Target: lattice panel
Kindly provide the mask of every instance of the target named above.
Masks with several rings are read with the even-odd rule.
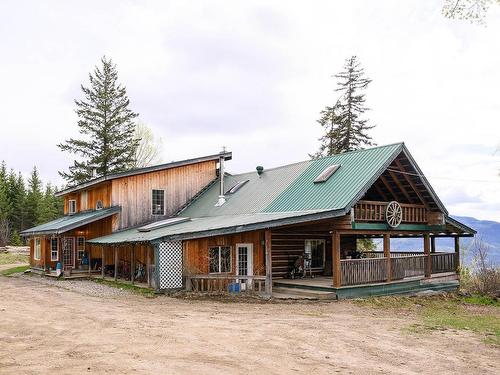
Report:
[[[158,261],[159,265],[158,269],[159,275],[159,289],[169,289],[182,288],[182,241],[172,241],[170,242],[161,242],[158,247]]]

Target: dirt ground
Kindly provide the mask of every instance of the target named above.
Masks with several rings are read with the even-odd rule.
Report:
[[[179,300],[163,296],[151,299],[135,295],[102,298],[39,283],[34,279],[0,277],[0,373],[5,374],[167,374],[365,374],[496,374],[500,366],[500,351],[481,342],[480,338],[469,332],[447,330],[424,334],[409,334],[403,328],[412,323],[412,317],[404,314],[393,316],[383,311],[358,306],[350,302],[253,304]]]

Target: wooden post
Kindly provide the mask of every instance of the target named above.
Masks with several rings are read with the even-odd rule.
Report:
[[[89,247],[88,254],[88,266],[89,276],[91,276],[91,266],[92,264],[91,259],[92,261],[91,254],[91,246],[87,246]]]
[[[387,259],[387,282],[390,282],[392,279],[391,261],[390,246],[390,234],[384,234],[383,243],[384,257],[388,258]]]
[[[426,279],[427,278],[431,277],[432,269],[432,260],[430,250],[430,238],[429,234],[425,233],[423,239],[424,237],[424,255],[426,255],[425,275]]]
[[[266,276],[265,291],[267,295],[272,295],[272,234],[270,230],[266,228],[265,233],[265,248],[266,270]]]
[[[105,259],[104,246],[101,246],[101,275],[104,280],[105,274]]]
[[[130,277],[132,285],[134,283],[135,269],[135,244],[133,244],[132,246],[131,244],[130,257]]]
[[[436,251],[435,240],[436,240],[435,236],[432,236],[431,239],[431,253],[435,253]]]
[[[341,287],[341,273],[340,250],[340,235],[337,231],[332,234],[332,262],[333,284],[334,287]]]
[[[114,250],[114,278],[115,282],[117,280],[118,264],[118,249],[115,245]]]
[[[455,271],[458,275],[460,272],[460,237],[456,236],[457,237],[454,237],[455,258]]]
[[[146,264],[147,279],[148,287],[151,287],[152,280],[151,279],[151,271],[150,273],[151,267],[151,249],[149,245],[147,245],[146,248],[146,260],[147,266]]]

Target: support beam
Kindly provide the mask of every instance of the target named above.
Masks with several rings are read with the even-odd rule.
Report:
[[[386,195],[382,191],[379,187],[377,183],[374,183],[373,186],[377,192],[382,198],[385,201],[389,201],[389,200]]]
[[[392,188],[385,177],[382,175],[381,174],[380,179],[386,188],[392,195],[394,200],[395,200],[399,201],[400,199],[399,197]]]
[[[430,238],[429,234],[424,234],[423,238],[424,240],[424,255],[426,256],[425,271],[425,277],[427,278],[431,277],[432,269],[432,260],[430,250]]]
[[[91,255],[91,246],[87,245],[89,247],[88,254],[88,271],[90,277],[91,275],[92,258]]]
[[[414,202],[410,197],[406,190],[402,185],[395,173],[389,170],[390,171],[388,171],[391,177],[395,182],[398,187],[402,192],[408,201],[409,203],[413,204]]]
[[[392,279],[391,259],[390,248],[390,234],[385,234],[384,236],[383,243],[384,257],[387,258],[387,282],[390,282]]]
[[[436,246],[435,242],[436,238],[437,237],[433,236],[431,238],[431,253],[435,253],[436,251]]]
[[[454,237],[455,256],[455,270],[458,275],[460,272],[460,237],[456,236],[457,237]]]
[[[266,228],[265,233],[265,248],[266,270],[266,274],[265,291],[268,296],[272,295],[272,234],[270,230]]]
[[[114,250],[114,278],[115,282],[117,280],[118,266],[118,249],[115,245]]]
[[[104,280],[105,274],[105,259],[104,246],[101,246],[101,275]]]
[[[403,176],[410,185],[415,192],[421,202],[426,208],[428,210],[430,210],[430,207],[420,193],[411,179],[405,172],[406,172],[399,160],[395,159],[395,162],[398,168],[402,173]]]
[[[130,279],[132,284],[134,283],[135,271],[135,244],[133,244],[132,246],[131,244],[130,255]]]
[[[333,285],[335,287],[341,287],[341,273],[340,250],[340,236],[339,232],[334,232],[332,235],[332,263]]]
[[[147,279],[148,287],[151,287],[152,282],[151,273],[151,249],[149,245],[146,248],[146,265]]]

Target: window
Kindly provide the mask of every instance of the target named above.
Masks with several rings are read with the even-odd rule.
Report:
[[[152,192],[152,214],[155,215],[164,215],[165,209],[165,191],[163,190],[157,190],[153,189]]]
[[[34,259],[36,260],[40,260],[41,256],[41,239],[39,238],[35,238],[34,241]]]
[[[50,244],[51,242],[51,261],[58,261],[59,259],[59,246],[58,239],[56,238],[52,238]]]
[[[103,203],[102,200],[97,200],[96,205],[96,210],[100,210],[103,209],[104,205],[103,207]]]
[[[84,257],[85,251],[85,237],[77,237],[77,259],[80,260]]]
[[[306,255],[311,261],[311,268],[323,268],[325,261],[325,240],[305,240],[305,251]]]
[[[231,247],[227,246],[219,246],[215,247],[209,247],[209,273],[222,273],[231,272]]]
[[[70,214],[72,214],[76,213],[76,200],[69,200],[68,203],[68,213]]]
[[[321,174],[314,180],[314,183],[322,183],[327,181],[340,167],[340,165],[335,164],[325,168]]]

